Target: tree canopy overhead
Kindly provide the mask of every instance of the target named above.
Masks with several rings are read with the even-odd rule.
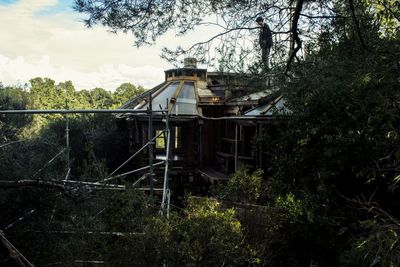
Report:
[[[344,32],[348,28],[352,28],[357,34],[363,46],[367,46],[363,36],[362,19],[373,19],[375,24],[380,27],[382,35],[395,35],[399,25],[400,9],[395,0],[325,0],[321,1],[311,0],[253,0],[249,1],[229,0],[218,1],[214,0],[145,0],[141,1],[123,0],[75,0],[75,10],[88,15],[85,23],[89,28],[99,23],[113,32],[131,32],[134,36],[134,44],[138,46],[155,43],[157,39],[170,30],[175,31],[176,35],[181,36],[203,26],[218,27],[221,31],[216,35],[204,36],[204,41],[196,43],[189,47],[177,47],[176,49],[164,48],[163,57],[173,62],[180,56],[193,56],[204,62],[211,63],[221,63],[222,59],[226,61],[241,62],[241,66],[253,63],[258,55],[255,51],[256,46],[254,42],[258,35],[255,19],[259,16],[263,16],[273,32],[275,40],[275,46],[273,50],[273,65],[283,64],[287,69],[292,62],[300,57],[299,51],[304,47],[304,42],[311,44],[316,41],[321,33],[328,31],[333,24],[342,23]],[[210,50],[217,51],[213,56]]]

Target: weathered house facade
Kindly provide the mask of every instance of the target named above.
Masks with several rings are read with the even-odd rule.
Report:
[[[249,76],[239,74],[210,72],[196,67],[196,61],[190,58],[185,60],[184,68],[165,70],[165,81],[147,92],[128,101],[122,108],[143,111],[143,113],[125,114],[118,117],[124,124],[129,136],[129,148],[131,152],[137,151],[149,142],[154,136],[154,144],[150,142],[151,148],[146,151],[135,163],[137,167],[145,166],[150,162],[168,161],[168,179],[171,188],[179,193],[183,190],[205,191],[210,183],[228,179],[229,175],[244,165],[252,167],[261,166],[263,154],[254,142],[255,138],[263,133],[274,117],[274,109],[284,107],[284,101],[280,95],[265,86],[265,82],[253,79]],[[161,166],[154,169],[155,180],[165,172],[165,167]]]

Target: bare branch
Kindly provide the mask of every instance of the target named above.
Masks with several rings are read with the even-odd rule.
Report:
[[[338,15],[334,16],[334,15],[331,16],[327,15],[315,16],[302,13],[300,13],[300,16],[305,17],[311,19],[338,19],[336,18],[345,19],[349,17]]]
[[[353,0],[347,0],[349,1],[349,5],[350,9],[354,24],[355,24],[357,34],[360,40],[360,42],[362,46],[365,50],[369,50],[368,49],[365,43],[361,33],[359,22],[357,18],[355,13],[355,9]]]
[[[375,194],[374,192],[368,200],[364,197],[361,199],[351,199],[340,194],[339,195],[346,200],[356,205],[362,210],[370,214],[372,214],[377,218],[384,220],[393,225],[400,228],[400,221],[396,218],[394,217],[386,211],[376,202],[372,201],[373,198]]]
[[[220,33],[216,35],[215,35],[206,41],[200,42],[197,43],[188,48],[186,51],[189,51],[197,46],[203,45],[207,44],[211,42],[215,39],[219,37],[227,34],[234,31],[245,30],[252,30],[259,29],[259,27],[248,27],[246,28],[236,28],[230,29],[224,32]]]
[[[286,67],[285,75],[287,75],[290,69],[290,67],[297,53],[301,48],[302,47],[302,43],[300,38],[298,34],[298,24],[300,16],[300,15],[303,5],[304,0],[299,0],[296,2],[296,6],[294,12],[291,26],[291,30],[290,30],[293,36],[292,45],[294,48],[290,55],[289,56]]]

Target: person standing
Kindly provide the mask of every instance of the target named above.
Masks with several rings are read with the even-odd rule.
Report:
[[[270,50],[273,44],[272,35],[271,31],[269,27],[264,21],[263,17],[258,17],[255,22],[259,25],[260,29],[259,42],[262,52],[262,61],[267,69],[268,67],[269,69],[269,60]]]

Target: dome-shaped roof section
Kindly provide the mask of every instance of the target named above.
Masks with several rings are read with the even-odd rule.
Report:
[[[166,109],[167,102],[168,100],[168,108],[171,114],[178,115],[199,115],[197,104],[198,102],[198,98],[195,89],[195,81],[185,80],[177,80],[168,82],[158,90],[153,93],[152,98],[152,109],[156,111],[159,110]],[[141,110],[146,110],[149,108],[148,97],[144,98],[138,105],[136,105],[134,109]]]
[[[180,80],[184,79],[187,80],[193,80],[197,81],[201,80],[206,81],[207,73],[207,69],[201,69],[197,68],[197,60],[194,58],[185,58],[184,60],[184,64],[183,68],[178,68],[170,69],[165,71],[165,81]]]

